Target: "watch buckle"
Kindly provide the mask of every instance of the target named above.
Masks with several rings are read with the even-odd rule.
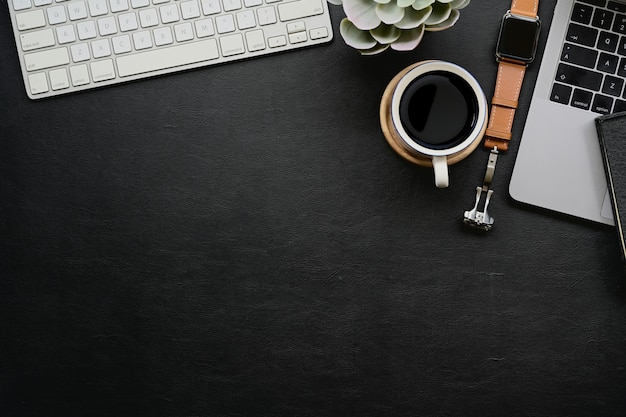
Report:
[[[484,185],[476,187],[476,195],[474,207],[470,210],[464,212],[464,224],[483,231],[488,231],[493,227],[494,219],[488,212],[488,207],[494,191],[489,188],[495,171],[498,154],[497,147],[494,147],[490,152],[483,184]],[[485,199],[482,211],[478,210],[482,199],[483,192],[485,195]]]

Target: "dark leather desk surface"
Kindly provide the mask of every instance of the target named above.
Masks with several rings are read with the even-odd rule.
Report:
[[[491,208],[497,224],[488,236],[469,233],[461,226],[461,214],[473,205],[474,190],[483,177],[487,154],[480,149],[450,170],[451,187],[435,190],[431,172],[402,161],[387,145],[379,129],[378,104],[386,83],[405,66],[422,59],[444,59],[460,64],[476,76],[489,98],[493,92],[496,70],[494,51],[499,22],[510,3],[493,0],[474,0],[452,30],[429,34],[413,53],[360,57],[337,34],[342,9],[331,7],[337,38],[331,45],[37,102],[30,102],[23,90],[5,2],[0,17],[0,416],[174,416],[626,416],[626,284],[613,229],[525,207],[509,199],[507,188],[538,67],[529,68],[510,152],[499,160]],[[545,30],[549,26],[555,1],[543,0],[539,6]]]

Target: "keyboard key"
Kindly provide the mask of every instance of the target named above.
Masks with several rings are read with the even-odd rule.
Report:
[[[77,24],[78,35],[80,40],[86,40],[96,38],[97,36],[96,26],[94,21],[84,21],[86,22],[81,22]]]
[[[253,28],[256,26],[256,23],[254,15],[254,11],[250,10],[244,10],[236,14],[237,26],[240,30],[245,30]]]
[[[329,36],[327,28],[323,27],[319,27],[321,28],[315,28],[310,31],[310,38],[314,40],[321,39],[325,38]]]
[[[89,47],[88,43],[78,43],[80,44],[75,44],[70,47],[71,54],[72,56],[72,60],[76,63],[86,61],[91,59]]]
[[[617,51],[618,54],[626,56],[626,37],[622,36],[620,39],[620,42]]]
[[[162,24],[167,24],[176,22],[180,20],[178,9],[178,4],[168,4],[159,8],[159,12],[161,17]]]
[[[119,54],[128,53],[132,51],[131,40],[129,35],[123,35],[117,36],[112,38],[111,40],[115,54]]]
[[[29,51],[43,48],[55,45],[55,41],[54,34],[52,29],[45,29],[38,31],[25,33],[20,35],[21,46],[23,51]]]
[[[232,35],[223,36],[219,39],[221,48],[222,54],[225,57],[241,54],[245,53],[243,38],[241,34],[237,33]]]
[[[173,36],[170,26],[165,26],[167,27],[162,27],[158,28],[153,31],[155,45],[158,46],[168,45],[173,43]]]
[[[596,44],[596,40],[598,36],[598,30],[593,28],[580,25],[574,23],[570,23],[566,37],[567,41],[591,47],[594,47]]]
[[[614,22],[612,30],[614,32],[622,34],[626,34],[626,15],[622,14],[618,14],[615,19]]]
[[[68,20],[67,19],[64,6],[55,6],[47,9],[48,21],[51,25],[59,24],[64,23]]]
[[[564,46],[561,56],[562,61],[582,66],[589,68],[594,68],[596,64],[598,53],[597,51],[577,45],[566,43]]]
[[[46,75],[45,73],[38,73],[36,74],[32,74],[28,76],[29,85],[31,93],[35,95],[45,93],[49,91],[49,88]]]
[[[110,8],[111,12],[116,13],[129,10],[129,7],[128,0],[110,0]]]
[[[117,32],[117,27],[115,18],[112,16],[107,16],[109,17],[102,18],[97,21],[98,27],[99,32],[101,36],[106,36],[118,33]]]
[[[182,17],[184,20],[188,20],[194,18],[200,17],[200,9],[197,0],[191,0],[189,1],[185,1],[180,4]]]
[[[194,24],[198,38],[202,38],[212,36],[215,34],[213,23],[211,19],[205,19],[197,21]]]
[[[202,9],[204,16],[209,15],[216,14],[221,12],[221,8],[220,4],[218,0],[201,0]]]
[[[236,30],[234,19],[232,14],[225,15],[221,15],[216,17],[215,21],[218,33],[221,34],[232,32]]]
[[[227,12],[238,10],[242,8],[242,4],[240,0],[223,0],[223,3],[224,11]]]
[[[171,47],[156,49],[149,51],[132,55],[128,55],[116,58],[120,77],[125,77],[170,68],[217,59],[219,55],[216,39],[212,38],[206,40],[193,43],[188,43]]]
[[[57,38],[59,44],[64,44],[71,43],[76,41],[76,36],[73,24],[60,27],[57,27]]]
[[[137,18],[135,13],[128,13],[118,16],[119,25],[120,32],[126,32],[138,29],[138,25]]]
[[[67,70],[64,68],[61,68],[49,71],[50,83],[52,90],[60,90],[69,88],[70,86]]]
[[[613,74],[616,70],[619,62],[619,57],[615,55],[609,54],[602,52],[598,61],[597,69],[600,71]]]
[[[109,60],[96,61],[91,63],[90,65],[92,77],[94,82],[100,82],[108,80],[115,78],[115,72],[112,60],[108,59]]]
[[[69,20],[72,21],[80,20],[88,17],[87,4],[83,1],[78,1],[68,5],[68,10]]]
[[[572,12],[571,19],[572,21],[584,24],[590,24],[593,13],[593,7],[583,4],[579,3],[575,3]]]
[[[89,9],[91,17],[95,17],[102,16],[108,13],[108,9],[106,0],[88,0]]]
[[[67,48],[63,47],[39,52],[34,52],[24,56],[27,71],[35,71],[54,67],[69,64],[70,62],[69,56]]]
[[[246,38],[246,42],[247,48],[250,52],[253,52],[265,49],[266,47],[264,34],[262,30],[256,30],[250,31],[245,34]]]
[[[613,99],[607,96],[596,94],[593,101],[591,108],[592,111],[598,113],[602,114],[606,114],[610,113],[613,105]]]
[[[263,26],[273,24],[277,22],[277,18],[274,6],[270,6],[266,7],[258,8],[257,12],[258,22],[260,26]]]
[[[550,97],[550,100],[556,102],[563,104],[568,104],[571,96],[572,91],[572,87],[561,84],[555,83],[553,86]]]
[[[556,81],[584,88],[597,91],[599,90],[602,82],[602,74],[597,72],[576,67],[567,64],[561,63],[558,67],[557,73],[555,79]]]
[[[86,65],[83,64],[71,67],[70,68],[70,77],[72,81],[72,86],[80,86],[85,85],[90,83],[89,75],[88,70]]]
[[[148,49],[152,47],[152,39],[149,31],[143,31],[141,32],[136,32],[132,34],[133,42],[135,49],[139,51],[140,50]]]
[[[278,4],[278,12],[280,20],[283,22],[321,14],[325,11],[324,10],[320,0],[296,0],[296,1]]]
[[[177,42],[183,42],[192,40],[194,36],[193,33],[193,29],[191,23],[186,22],[174,26],[174,31]]]
[[[614,13],[609,11],[600,9],[596,9],[593,16],[592,25],[598,28],[607,30],[610,29],[613,21]]]
[[[99,39],[92,42],[91,45],[92,53],[94,58],[100,58],[107,57],[111,55],[111,50],[109,40],[105,38],[106,39]]]
[[[602,92],[606,94],[619,97],[622,91],[624,83],[624,79],[608,75],[607,75],[603,83]]]
[[[610,11],[611,10],[622,13],[626,13],[626,4],[621,3],[614,1],[609,1],[607,7]]]
[[[32,6],[31,0],[13,0],[12,2],[14,10],[17,11],[25,10],[31,8]]]
[[[574,107],[580,108],[588,111],[591,107],[591,103],[593,96],[591,92],[579,89],[575,89],[573,93],[571,104]]]
[[[40,10],[35,10],[18,14],[16,16],[16,21],[18,30],[22,31],[27,30],[44,27],[46,24],[45,15],[43,10],[39,9]]]
[[[609,52],[614,52],[616,51],[619,39],[619,35],[612,33],[602,31],[604,32],[600,32],[597,47],[602,50]]]

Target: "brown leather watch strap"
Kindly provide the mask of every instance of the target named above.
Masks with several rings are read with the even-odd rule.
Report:
[[[484,146],[489,149],[496,147],[501,151],[506,151],[511,137],[511,133],[515,112],[518,105],[518,100],[526,69],[527,68],[523,65],[502,61],[499,64],[496,85],[494,94],[491,104],[490,119],[485,134],[486,136]]]
[[[502,61],[499,64],[495,90],[491,105],[490,118],[485,134],[484,146],[489,149],[496,149],[499,151],[506,151],[510,140],[515,111],[518,105],[518,100],[526,69],[524,64]],[[535,19],[537,18],[538,4],[539,0],[513,0],[510,11],[512,14],[519,15]]]
[[[511,7],[511,13],[518,15],[526,16],[532,18],[536,18],[538,10],[538,0],[513,0]]]

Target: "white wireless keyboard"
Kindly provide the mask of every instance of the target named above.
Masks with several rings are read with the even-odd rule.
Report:
[[[33,100],[188,69],[234,61],[329,42],[333,34],[326,0],[8,0],[10,13],[27,94]]]

